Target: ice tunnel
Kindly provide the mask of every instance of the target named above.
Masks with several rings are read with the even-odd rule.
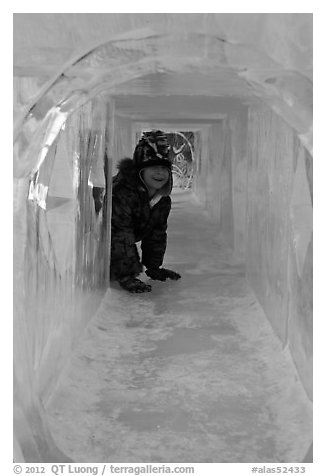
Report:
[[[312,417],[312,15],[303,13],[187,13],[68,13],[14,13],[14,457],[16,462],[118,461],[149,462],[299,462],[311,459]],[[157,283],[149,295],[132,296],[109,285],[111,177],[120,158],[130,156],[141,131],[159,127],[175,137],[177,153],[181,136],[192,144],[192,179],[173,189],[166,263],[183,275],[178,283]],[[99,190],[104,197],[102,209],[96,210],[94,197]]]

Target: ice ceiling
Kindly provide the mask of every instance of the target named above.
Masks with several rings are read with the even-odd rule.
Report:
[[[115,99],[115,113],[136,120],[186,123],[197,122],[213,122],[241,103],[247,104],[262,100],[297,131],[299,137],[307,149],[312,153],[312,14],[289,13],[221,14],[188,13],[132,14],[46,13],[31,14],[14,14],[14,75],[20,82],[20,90],[15,113],[16,176],[26,176],[35,166],[33,162],[37,145],[34,135],[34,148],[23,153],[33,134],[38,131],[40,137],[51,128],[55,137],[68,115],[91,97],[102,95],[104,100]]]

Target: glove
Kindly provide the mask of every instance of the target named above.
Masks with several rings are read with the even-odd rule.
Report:
[[[142,281],[136,278],[132,277],[130,277],[122,279],[118,281],[121,287],[129,292],[133,293],[137,293],[150,292],[152,288],[151,287],[151,286],[146,284]]]
[[[98,215],[103,206],[105,191],[103,188],[94,186],[92,192],[93,197],[94,201],[95,209],[96,214]]]
[[[181,275],[171,270],[163,268],[150,268],[152,269],[148,269],[145,271],[146,275],[150,277],[151,279],[156,280],[164,281],[168,278],[173,280],[177,280],[181,278]]]

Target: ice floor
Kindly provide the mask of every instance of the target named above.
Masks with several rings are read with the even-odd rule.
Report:
[[[312,409],[298,379],[287,349],[282,348],[246,281],[243,267],[234,261],[230,252],[219,245],[215,228],[200,205],[193,199],[190,193],[174,193],[168,233],[169,239],[165,265],[180,272],[183,278],[177,282],[153,282],[153,291],[147,294],[131,295],[119,289],[109,290],[99,311],[90,324],[61,380],[61,385],[47,407],[53,433],[59,447],[76,462],[177,462],[210,463],[237,462],[301,462],[312,440]]]

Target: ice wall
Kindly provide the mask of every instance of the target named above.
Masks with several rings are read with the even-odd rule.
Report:
[[[247,137],[248,107],[240,104],[237,109],[224,114],[224,118],[201,130],[201,139],[195,150],[196,159],[196,173],[194,181],[194,190],[200,201],[204,203],[211,217],[215,222],[220,241],[233,250],[239,260],[244,261],[246,252],[246,226],[247,194]]]
[[[71,353],[86,324],[95,312],[108,285],[109,216],[107,202],[103,203],[100,211],[96,214],[93,193],[94,186],[106,189],[108,197],[111,188],[106,185],[105,175],[111,174],[107,157],[106,130],[107,106],[103,107],[98,101],[92,101],[71,115],[46,153],[36,172],[31,177],[15,179],[14,234],[14,270],[15,274],[14,289],[14,350],[15,400],[14,427],[19,451],[27,461],[67,461],[66,457],[57,449],[47,429],[46,416],[43,409],[44,403],[51,397],[63,369],[68,362]]]
[[[28,461],[63,461],[48,431],[42,402],[50,397],[78,336],[99,305],[107,275],[109,232],[108,202],[97,214],[93,192],[109,186],[104,174],[109,176],[119,158],[131,154],[135,133],[142,124],[195,131],[195,149],[197,154],[195,191],[210,213],[222,240],[234,249],[237,258],[247,263],[248,277],[276,332],[289,346],[307,391],[311,395],[311,308],[312,72],[312,15],[306,14],[14,14],[14,240],[15,418],[16,454]]]
[[[114,148],[112,154],[112,170],[113,174],[117,173],[117,165],[120,160],[126,157],[132,157],[134,148],[132,128],[132,122],[129,118],[120,117],[116,115],[114,119]]]
[[[293,358],[308,394],[312,399],[312,178],[311,174],[312,158],[308,151],[301,145],[294,131],[272,112],[264,109],[250,111],[248,133],[248,204],[247,227],[247,269],[249,280],[275,331],[285,345],[289,345]]]
[[[312,157],[299,141],[295,131],[291,128],[269,108],[254,106],[247,111],[241,110],[210,128],[207,144],[208,152],[204,151],[205,166],[199,166],[195,184],[196,192],[206,206],[209,213],[223,242],[234,250],[236,258],[245,263],[249,281],[272,326],[284,345],[288,345],[308,395],[312,399]]]

